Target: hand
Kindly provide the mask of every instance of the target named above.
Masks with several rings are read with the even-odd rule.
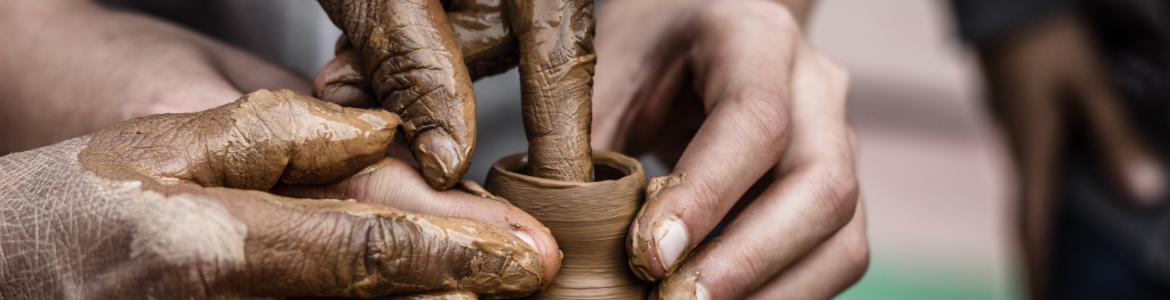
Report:
[[[820,299],[829,298],[859,279],[869,264],[863,208],[859,200],[854,158],[854,137],[845,115],[847,73],[806,42],[795,18],[785,6],[761,0],[705,2],[621,1],[606,4],[599,13],[596,45],[598,59],[594,103],[593,139],[595,148],[654,154],[674,168],[671,175],[650,180],[646,202],[630,229],[630,265],[642,279],[660,280],[656,297],[666,299]]]
[[[10,43],[0,43],[0,126],[0,155],[39,147],[97,131],[131,118],[160,113],[201,111],[227,103],[249,91],[262,88],[286,88],[308,93],[310,89],[308,79],[209,38],[160,20],[134,13],[106,9],[88,1],[13,1],[0,4],[0,32]]]
[[[504,71],[520,62],[524,114],[532,173],[538,177],[568,181],[591,181],[592,168],[589,144],[590,99],[594,58],[592,46],[592,1],[567,1],[535,2],[491,0],[453,0],[441,5],[440,0],[394,1],[319,0],[322,7],[345,34],[338,43],[336,58],[326,66],[314,82],[315,95],[328,101],[358,106],[376,102],[405,118],[404,132],[427,181],[438,190],[454,186],[466,171],[475,142],[474,96],[470,80]]]
[[[427,188],[413,171],[383,156],[394,135],[399,118],[386,111],[344,108],[284,91],[257,91],[227,105],[198,113],[158,115],[135,119],[98,133],[39,149],[0,157],[0,262],[0,291],[11,298],[138,298],[192,298],[316,296],[370,297],[393,294],[462,291],[489,297],[512,297],[530,294],[547,282],[556,266],[554,242],[540,223],[506,204],[456,192],[437,193]],[[274,186],[291,194],[325,190],[340,193],[323,195],[374,198],[350,193],[364,191],[382,196],[379,201],[438,216],[410,213],[384,206],[337,200],[312,200],[279,196],[263,192]],[[496,224],[440,216],[477,216]]]
[[[358,104],[374,101],[387,109],[403,116],[405,137],[428,183],[436,189],[447,189],[459,182],[469,166],[475,145],[475,100],[470,77],[452,29],[438,0],[410,1],[376,1],[320,0],[320,4],[335,24],[343,30],[344,35],[338,43],[336,58],[325,67],[316,80],[317,96],[330,101]]]
[[[982,49],[980,54],[990,89],[992,110],[1010,139],[1020,184],[1019,224],[1032,299],[1044,299],[1047,285],[1049,249],[1057,174],[1064,147],[1068,142],[1064,139],[1074,122],[1081,122],[1092,140],[1093,152],[1103,164],[1101,168],[1111,180],[1110,184],[1132,205],[1139,207],[1152,207],[1165,200],[1167,174],[1162,164],[1131,124],[1122,105],[1121,98],[1110,84],[1109,76],[1094,48],[1091,34],[1078,14],[1066,12],[1051,17]]]

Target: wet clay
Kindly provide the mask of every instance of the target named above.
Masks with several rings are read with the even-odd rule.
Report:
[[[513,32],[519,42],[522,101],[524,123],[529,144],[530,174],[542,178],[578,182],[590,182],[593,175],[590,151],[591,102],[595,55],[592,43],[594,35],[593,5],[591,0],[544,0],[540,1],[509,1],[508,6]]]
[[[516,50],[517,42],[511,31],[510,22],[507,18],[506,7],[503,0],[452,0],[447,6],[447,16],[458,42],[468,69],[473,80],[484,77],[501,73],[517,65],[518,59]]]
[[[534,216],[551,230],[564,255],[560,271],[548,288],[537,295],[542,299],[645,299],[646,284],[638,280],[627,266],[625,243],[629,225],[641,204],[642,191],[645,184],[645,175],[638,161],[615,152],[598,151],[593,152],[597,181],[585,183],[545,179],[528,175],[530,163],[522,153],[506,157],[497,162],[490,171],[486,185],[488,190]]]
[[[502,0],[458,0],[443,3],[447,13],[447,17],[462,53],[463,59],[472,80],[505,72],[518,64],[517,43],[511,32],[510,24]],[[335,49],[335,57],[319,72],[314,81],[314,96],[332,102],[353,107],[364,107],[378,104],[372,97],[371,83],[367,78],[362,63],[347,37],[343,35],[339,39]]]
[[[640,279],[647,281],[658,281],[651,274],[651,269],[664,269],[668,266],[663,266],[656,256],[651,254],[651,243],[655,243],[655,238],[651,230],[638,230],[639,222],[633,222],[629,231],[630,236],[627,247],[629,258],[629,266]],[[657,198],[661,192],[682,183],[686,177],[685,171],[664,176],[655,177],[650,180],[645,189],[646,201],[650,202]],[[642,218],[644,211],[639,210],[636,220]],[[659,227],[660,220],[649,228]],[[690,252],[683,254],[684,259]],[[663,270],[668,273],[673,270]]]
[[[507,230],[478,221],[417,215],[381,206],[337,200],[292,199],[262,192],[276,183],[327,183],[349,176],[381,158],[392,141],[399,118],[387,111],[346,108],[286,91],[261,91],[246,95],[236,102],[198,113],[156,115],[135,119],[95,134],[32,151],[0,157],[0,199],[15,208],[0,210],[0,219],[15,220],[0,240],[0,248],[11,251],[0,257],[0,271],[27,270],[0,277],[0,289],[17,298],[127,298],[239,298],[305,296],[376,297],[390,294],[465,291],[489,298],[526,296],[545,284],[539,254]]]
[[[420,166],[423,176],[432,187],[445,190],[458,183],[469,166],[475,143],[475,101],[470,78],[459,46],[439,0],[396,1],[322,0],[318,1],[334,23],[343,30],[346,39],[355,51],[362,70],[371,83],[374,97],[383,107],[402,116],[402,128]]]

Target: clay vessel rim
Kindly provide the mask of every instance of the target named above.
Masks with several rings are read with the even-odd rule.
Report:
[[[620,153],[611,151],[603,151],[593,150],[592,155],[594,166],[604,166],[618,171],[622,176],[618,178],[589,182],[577,182],[563,181],[537,177],[514,171],[526,167],[528,163],[527,153],[519,153],[505,156],[492,165],[492,170],[504,176],[542,186],[553,188],[568,188],[602,184],[618,181],[637,180],[633,177],[639,177],[643,172],[640,162],[635,159]]]

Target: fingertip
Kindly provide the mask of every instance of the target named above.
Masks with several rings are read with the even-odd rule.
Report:
[[[446,190],[458,183],[470,165],[469,161],[470,151],[469,147],[462,147],[447,131],[440,128],[434,128],[423,132],[414,138],[412,145],[412,149],[420,166],[422,174],[428,185],[438,190]]]
[[[683,172],[652,178],[646,186],[646,204],[635,219],[630,231],[628,247],[631,267],[642,280],[655,281],[662,278],[677,264],[691,246],[689,229],[686,224],[677,213],[671,213],[670,204],[662,195],[668,190],[682,183],[686,176]]]
[[[517,229],[513,228],[513,234],[518,238],[526,243],[529,247],[540,255],[543,275],[542,283],[541,287],[543,288],[550,284],[558,273],[563,255],[551,234],[542,226],[538,229],[525,226],[527,228]]]
[[[338,53],[336,57],[325,65],[313,80],[313,95],[321,100],[351,107],[372,107],[375,102],[369,90],[370,84],[363,74],[355,54],[352,50],[346,50]]]

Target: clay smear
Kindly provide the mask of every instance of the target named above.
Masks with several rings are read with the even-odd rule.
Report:
[[[204,282],[205,286],[130,280],[117,287],[134,289],[164,298],[186,298],[192,293],[186,288],[198,288],[210,295],[341,296],[373,297],[401,293],[425,293],[443,291],[470,291],[489,298],[527,296],[545,283],[539,254],[509,231],[477,221],[416,215],[381,206],[334,200],[311,200],[287,198],[262,192],[277,182],[296,183],[332,182],[353,174],[384,157],[399,119],[388,111],[345,108],[288,92],[263,90],[246,95],[236,102],[199,113],[156,115],[132,120],[91,136],[76,155],[57,159],[76,161],[91,180],[70,190],[85,194],[60,196],[64,199],[90,200],[107,196],[120,217],[133,227],[101,229],[113,232],[131,232],[126,245],[111,247],[102,255],[127,259],[115,263],[142,267],[152,257],[173,266],[165,275],[199,274],[201,278],[180,283]],[[181,268],[196,265],[216,268],[198,272]],[[124,269],[104,265],[85,267],[94,270]],[[80,171],[63,170],[62,176],[79,176]]]
[[[639,278],[648,281],[658,281],[652,274],[651,270],[661,270],[665,273],[671,270],[666,270],[661,261],[653,254],[652,249],[657,249],[656,238],[653,234],[654,230],[645,230],[641,228],[643,226],[644,210],[640,210],[629,231],[630,236],[628,244],[629,256],[629,266]],[[686,177],[686,173],[677,173],[666,176],[653,177],[647,185],[645,192],[647,202],[657,201],[660,193],[682,183]],[[651,224],[650,228],[655,228],[660,224]]]

